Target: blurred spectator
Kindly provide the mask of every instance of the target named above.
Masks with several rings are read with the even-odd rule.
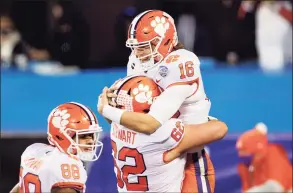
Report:
[[[235,65],[240,61],[253,59],[256,58],[256,53],[254,43],[254,20],[249,20],[245,22],[241,22],[236,18],[240,1],[231,0],[209,1],[202,0],[194,1],[183,1],[185,2],[178,1],[164,0],[161,4],[162,9],[166,11],[172,15],[176,21],[179,37],[183,39],[184,44],[196,54],[200,56],[210,56],[221,62],[227,62],[228,64]]]
[[[280,70],[284,69],[286,63],[292,60],[292,4],[288,1],[261,1],[252,0],[248,1],[242,1],[238,14],[238,18],[243,19],[247,12],[252,12],[256,8],[256,45],[258,54],[258,58],[261,68],[266,71],[271,71]]]
[[[47,15],[46,11],[47,5],[46,1],[13,1],[11,8],[11,15],[16,26],[19,30],[22,36],[23,41],[26,43],[25,48],[31,60],[35,60],[39,61],[40,60],[42,61],[50,59],[50,54],[48,51],[48,42],[47,36],[48,38],[47,29]]]
[[[9,15],[1,15],[1,66],[6,67],[15,67],[19,69],[24,70],[28,67],[28,62],[31,60],[40,61],[49,60],[50,56],[49,52],[45,49],[39,49],[30,45],[22,39],[20,32],[17,30],[12,19]]]
[[[121,66],[125,67],[128,62],[128,58],[131,52],[131,50],[125,46],[125,45],[127,38],[128,28],[130,24],[133,19],[138,13],[136,7],[130,6],[131,7],[127,7],[121,11],[117,17],[115,25],[115,32],[114,30],[116,43],[115,45],[115,49],[110,52],[109,53],[105,58],[104,64],[115,66]],[[109,66],[104,66],[107,67]]]
[[[206,26],[202,25],[205,21],[203,17],[201,17],[201,12],[197,9],[201,6],[198,6],[198,2],[194,1],[186,1],[183,3],[180,1],[162,0],[164,1],[160,1],[160,9],[165,11],[171,15],[174,18],[177,29],[178,36],[181,41],[184,45],[186,49],[192,51],[201,56],[210,55],[209,46],[210,44],[209,39],[209,33],[206,33]],[[196,43],[201,45],[199,49],[196,47]],[[205,42],[204,44],[201,42]]]
[[[178,36],[180,40],[184,45],[187,50],[193,51],[196,39],[196,30],[197,32],[196,25],[196,18],[194,8],[195,10],[195,4],[192,2],[185,4],[185,5],[180,11],[176,24]]]
[[[86,68],[88,64],[89,50],[89,27],[85,20],[83,16],[74,6],[73,1],[65,1],[53,0],[50,5],[51,15],[50,20],[51,18],[51,41],[50,52],[53,59],[60,62],[65,66],[77,66],[81,68]]]
[[[238,1],[228,0],[216,1],[214,6],[211,7],[206,11],[209,16],[211,25],[211,29],[213,46],[213,55],[217,60],[222,62],[226,62],[231,65],[236,65],[239,61],[248,60],[255,58],[255,47],[253,46],[254,36],[252,25],[254,23],[241,23],[237,18],[237,12],[239,5]]]
[[[2,14],[0,17],[1,24],[0,28],[1,32],[1,66],[4,67],[16,66],[21,68],[25,68],[27,64],[27,56],[25,52],[25,49],[24,44],[21,39],[21,35],[19,31],[16,28],[11,18],[8,14]]]
[[[254,129],[248,131],[241,135],[237,141],[236,146],[238,152],[239,160],[238,170],[242,183],[242,192],[292,192],[292,164],[288,158],[285,149],[281,145],[269,143],[267,135],[267,126],[263,123],[258,123]]]

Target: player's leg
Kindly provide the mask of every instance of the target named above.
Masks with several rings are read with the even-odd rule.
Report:
[[[183,182],[182,191],[183,192],[196,192],[200,193],[207,192],[209,193],[214,192],[215,184],[215,173],[213,165],[208,155],[205,151],[206,150],[202,150],[200,153],[196,153],[190,154],[187,155],[187,161],[185,169],[185,177]]]

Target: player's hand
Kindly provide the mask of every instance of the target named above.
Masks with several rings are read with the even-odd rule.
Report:
[[[164,152],[163,159],[166,164],[167,163],[168,163],[179,157],[179,156],[182,154],[175,149],[177,148],[175,148],[171,150],[166,152],[165,154]]]
[[[116,107],[116,105],[117,105],[113,99],[116,98],[117,98],[117,94],[114,93],[114,91],[118,89],[117,88],[114,84],[114,86],[112,86],[108,89],[107,90],[106,96],[107,96],[108,101],[109,105],[114,106],[112,107]]]
[[[106,87],[105,86],[102,92],[103,93],[99,95],[98,100],[97,108],[99,113],[102,115],[103,110],[104,106],[109,105],[107,96],[108,88]]]
[[[113,99],[116,98],[117,98],[117,94],[113,93],[118,89],[117,83],[122,79],[118,79],[120,80],[115,81],[113,85],[109,88],[107,92],[107,96],[109,104],[110,105],[114,107],[116,107],[117,104],[115,103]]]

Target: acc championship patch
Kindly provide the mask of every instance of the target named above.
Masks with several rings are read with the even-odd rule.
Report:
[[[165,66],[160,66],[158,72],[160,75],[160,76],[165,77],[167,76],[168,72],[168,68]]]

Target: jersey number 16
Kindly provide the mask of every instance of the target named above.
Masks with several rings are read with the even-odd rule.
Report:
[[[178,66],[180,70],[180,79],[185,79],[187,77],[192,77],[194,74],[194,69],[193,65],[194,65],[192,61],[189,61],[185,62],[184,66],[183,63],[180,63]]]

